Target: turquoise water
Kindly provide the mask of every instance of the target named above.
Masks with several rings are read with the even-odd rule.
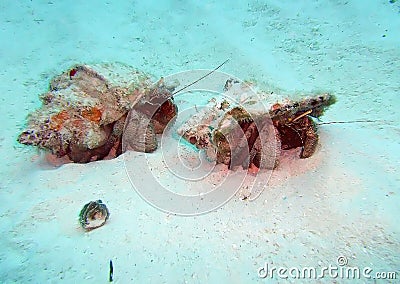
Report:
[[[397,218],[399,214],[400,118],[400,1],[300,1],[296,4],[291,1],[163,1],[87,1],[80,3],[65,1],[2,1],[0,5],[0,91],[3,122],[0,139],[0,150],[3,158],[0,183],[1,206],[0,279],[2,283],[96,283],[108,281],[110,258],[114,265],[114,283],[244,283],[282,280],[276,275],[262,280],[256,272],[267,263],[274,267],[336,266],[338,256],[345,256],[350,267],[372,267],[373,273],[395,271],[400,279],[400,232]],[[256,81],[260,86],[290,94],[307,94],[322,91],[332,92],[339,99],[321,119],[329,121],[373,120],[375,123],[333,124],[320,127],[320,146],[315,156],[306,160],[288,160],[273,174],[268,188],[252,203],[236,197],[218,210],[196,217],[174,216],[157,210],[142,200],[129,183],[122,158],[83,165],[70,164],[55,169],[47,165],[42,153],[17,143],[16,138],[24,127],[28,113],[40,106],[38,95],[47,91],[50,79],[76,63],[123,62],[160,77],[191,69],[212,69],[229,58],[221,70],[244,80]],[[76,217],[86,201],[102,199],[110,209],[111,217],[105,226],[88,233],[82,232]],[[332,278],[326,277],[320,281],[333,282]],[[163,159],[156,152],[153,159]],[[339,277],[336,282],[347,282]]]

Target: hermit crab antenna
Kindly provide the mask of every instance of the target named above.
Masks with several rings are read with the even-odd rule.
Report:
[[[187,85],[172,93],[172,95],[174,95],[189,87],[193,85],[210,75],[220,68],[230,60],[231,59],[228,59],[226,60],[218,66],[208,73],[191,83]]]

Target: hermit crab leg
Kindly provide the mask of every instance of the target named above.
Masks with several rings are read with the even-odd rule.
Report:
[[[312,111],[312,109],[309,110],[293,119],[291,122],[294,122],[303,117],[311,113]]]

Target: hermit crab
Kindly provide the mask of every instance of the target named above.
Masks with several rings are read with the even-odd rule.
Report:
[[[204,149],[211,160],[228,165],[230,169],[240,166],[247,168],[254,166],[258,168],[274,169],[277,165],[277,161],[281,151],[301,147],[300,158],[310,158],[314,153],[318,144],[317,125],[314,120],[319,118],[327,107],[333,104],[336,100],[333,95],[326,93],[303,97],[297,100],[283,99],[276,96],[270,97],[271,93],[259,92],[255,96],[254,92],[249,91],[250,87],[248,83],[230,80],[225,83],[225,96],[238,98],[244,102],[229,108],[229,102],[224,100],[209,108],[201,114],[195,116],[181,126],[177,133],[199,149]],[[261,108],[256,106],[261,98],[270,102]],[[203,127],[206,122],[213,127]]]
[[[104,64],[77,64],[60,74],[55,76],[50,82],[49,91],[41,95],[42,106],[28,116],[27,128],[18,137],[18,142],[27,145],[32,145],[47,150],[58,158],[67,157],[71,162],[83,163],[115,157],[130,149],[143,152],[153,152],[157,147],[156,133],[161,133],[166,126],[177,114],[177,108],[173,100],[171,89],[163,84],[163,80],[159,80],[155,85],[152,81],[151,76],[123,63],[106,63]],[[123,147],[122,139],[126,142]]]

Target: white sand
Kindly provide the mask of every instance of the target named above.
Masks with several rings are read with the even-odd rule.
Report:
[[[350,266],[370,267],[375,271],[396,271],[400,279],[400,228],[398,224],[400,197],[400,98],[400,2],[392,4],[387,1],[314,1],[307,4],[295,4],[291,1],[251,1],[240,4],[223,1],[203,3],[172,1],[170,6],[158,4],[139,4],[87,1],[83,4],[67,1],[18,2],[5,0],[0,2],[0,84],[2,124],[0,142],[0,149],[3,160],[1,171],[0,283],[39,283],[104,283],[108,281],[108,262],[113,260],[115,283],[208,283],[247,283],[258,280],[257,269],[266,262],[270,265],[288,267],[320,266],[336,265],[338,255],[347,256]],[[273,175],[268,187],[255,202],[243,201],[237,196],[215,212],[195,217],[177,217],[157,210],[142,200],[129,183],[122,158],[83,165],[70,164],[54,169],[48,168],[34,149],[18,145],[15,141],[24,124],[26,115],[39,105],[38,94],[45,92],[50,78],[76,62],[122,61],[159,76],[194,68],[212,69],[227,58],[232,59],[222,70],[244,79],[255,79],[260,84],[293,92],[330,91],[338,96],[338,101],[323,117],[324,121],[367,119],[381,121],[376,123],[324,125],[320,127],[320,148],[311,159],[299,160],[286,155]],[[77,215],[86,201],[102,199],[112,214],[105,226],[87,233],[78,226]]]

